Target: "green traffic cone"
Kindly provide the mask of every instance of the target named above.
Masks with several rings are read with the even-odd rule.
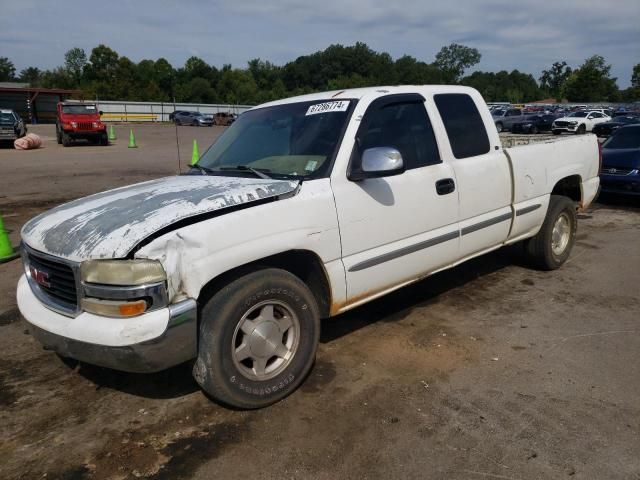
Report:
[[[117,139],[115,131],[113,125],[110,125],[109,129],[108,138],[111,141],[113,141]]]
[[[132,129],[130,129],[129,142],[128,148],[137,148],[137,147],[134,134]]]
[[[199,160],[200,157],[199,154],[197,142],[194,138],[193,143],[191,165],[195,165]]]
[[[8,234],[4,228],[3,218],[0,215],[0,263],[4,263],[14,259],[18,257],[18,255],[15,251],[11,244],[9,239]]]

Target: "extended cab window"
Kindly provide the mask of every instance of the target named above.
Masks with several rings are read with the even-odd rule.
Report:
[[[434,100],[443,122],[449,139],[453,154],[458,159],[466,158],[488,153],[490,149],[489,140],[483,120],[472,98],[466,94],[436,94]]]
[[[385,97],[373,102],[366,112],[357,135],[356,157],[358,160],[365,149],[377,147],[393,147],[401,153],[406,170],[422,167],[441,162],[433,130],[423,103],[422,97],[416,96],[416,100],[410,101],[395,100]]]

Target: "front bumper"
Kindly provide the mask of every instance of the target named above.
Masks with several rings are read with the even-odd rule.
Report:
[[[123,371],[139,373],[157,372],[195,358],[197,354],[197,305],[195,300],[188,299],[165,308],[130,318],[108,318],[84,312],[74,318],[65,316],[48,309],[35,297],[24,275],[19,280],[17,292],[18,307],[29,325],[32,335],[46,348],[54,351],[62,356],[101,366]]]
[[[616,175],[600,174],[601,191],[607,193],[614,193],[630,195],[640,195],[640,170],[633,170],[630,174],[624,175]]]
[[[98,139],[102,136],[107,134],[106,130],[87,131],[77,130],[66,130],[63,132],[73,139]]]

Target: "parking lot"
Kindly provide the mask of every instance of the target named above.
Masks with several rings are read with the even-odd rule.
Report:
[[[579,215],[578,240],[568,263],[555,272],[539,272],[521,266],[516,248],[505,248],[434,276],[343,315],[324,321],[316,365],[301,389],[278,404],[260,411],[235,411],[213,404],[198,388],[187,364],[153,375],[128,374],[63,360],[40,346],[31,336],[16,307],[15,288],[22,269],[18,260],[0,266],[0,479],[131,479],[332,478],[535,479],[539,478],[640,479],[640,299],[640,200],[612,197],[604,198]],[[53,125],[29,127],[44,139],[44,148],[32,151],[0,150],[0,212],[16,246],[20,229],[27,220],[53,206],[99,191],[179,172],[175,126],[133,125],[138,148],[127,148],[129,126],[116,126],[118,140],[107,147],[81,145],[65,148],[56,144]],[[186,171],[194,138],[203,152],[224,128],[178,127],[181,171]]]

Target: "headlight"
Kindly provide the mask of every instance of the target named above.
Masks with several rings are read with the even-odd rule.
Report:
[[[70,122],[72,128],[77,128],[77,124],[78,126],[77,122]]]
[[[126,286],[131,285],[139,285],[147,283],[156,283],[166,280],[166,274],[160,262],[158,261],[141,259],[139,260],[92,260],[86,261],[81,264],[81,277],[84,282],[101,284]]]

